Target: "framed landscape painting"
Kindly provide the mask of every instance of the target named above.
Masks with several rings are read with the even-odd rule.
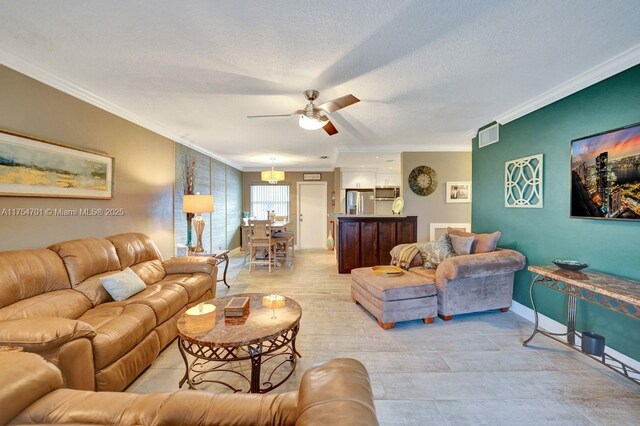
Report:
[[[74,198],[112,199],[113,177],[113,158],[106,155],[69,147],[52,142],[0,130],[0,195],[5,196]]]

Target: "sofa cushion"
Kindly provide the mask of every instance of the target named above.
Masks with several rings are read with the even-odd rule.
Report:
[[[81,293],[75,290],[69,289],[52,291],[22,300],[0,309],[0,320],[43,317],[56,317],[72,319],[77,319],[92,307],[90,300]]]
[[[454,229],[452,228],[447,228],[447,233],[451,235],[456,235],[466,237],[473,236],[475,239],[471,249],[471,254],[483,253],[487,253],[495,251],[501,235],[501,231],[496,231],[492,233],[488,234],[476,234]]]
[[[162,260],[162,257],[155,243],[147,236],[141,233],[124,233],[116,235],[107,238],[114,246],[123,268],[129,267],[133,265],[148,261],[157,260]]]
[[[159,325],[169,319],[187,305],[189,298],[187,291],[184,287],[178,284],[161,282],[149,286],[144,290],[129,298],[124,303],[135,303],[144,304],[151,307],[156,317],[156,324]]]
[[[436,270],[437,269],[429,269],[423,267],[423,266],[419,266],[417,267],[413,267],[409,269],[409,272],[417,274],[431,281],[435,282]]]
[[[127,304],[123,302],[112,302],[97,306],[83,315],[79,320],[87,323],[94,327],[96,334],[92,341],[95,367],[98,370],[110,364],[127,353],[146,337],[156,326],[155,314],[151,308],[142,304]]]
[[[460,256],[461,255],[467,255],[471,253],[472,247],[475,241],[475,237],[472,236],[466,237],[453,234],[449,234],[450,240],[451,240],[451,244],[456,255]]]
[[[207,290],[212,289],[212,279],[211,275],[202,273],[195,273],[193,274],[176,274],[168,275],[162,282],[162,284],[176,284],[181,286],[188,292],[188,303],[191,303],[197,300],[205,294]]]
[[[112,242],[116,250],[122,268],[130,267],[147,285],[151,285],[163,279],[165,275],[165,271],[162,265],[162,257],[155,243],[146,235],[141,233],[123,233],[106,238]]]
[[[89,299],[94,306],[113,301],[111,296],[102,285],[100,278],[112,275],[118,271],[110,271],[104,273],[95,275],[78,284],[74,285],[74,289],[83,294]]]
[[[417,246],[423,259],[423,264],[425,268],[430,269],[436,268],[443,260],[455,256],[456,254],[451,244],[450,238],[447,234],[443,234],[437,241],[433,241],[417,244]]]
[[[68,273],[72,287],[95,275],[110,271],[119,270],[120,265],[115,248],[111,242],[103,238],[86,238],[58,243],[48,247],[57,253],[63,261]]]
[[[53,291],[71,288],[68,276],[61,259],[53,251],[45,249],[6,251],[0,253],[0,308],[34,296]]]
[[[146,287],[145,283],[129,268],[125,268],[123,271],[109,275],[101,277],[100,280],[103,286],[115,301],[120,301],[125,300],[137,293],[144,290]]]
[[[159,259],[147,261],[130,266],[130,269],[138,275],[146,285],[150,285],[158,282],[162,280],[166,275],[166,273],[162,263]]]
[[[357,285],[371,294],[378,299],[388,301],[418,298],[432,296],[436,294],[436,288],[433,279],[409,272],[397,277],[384,277],[374,274],[370,268],[359,268],[351,270],[352,285]]]

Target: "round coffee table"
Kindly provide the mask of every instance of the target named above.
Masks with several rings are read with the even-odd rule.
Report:
[[[179,384],[180,388],[186,382],[191,390],[203,383],[215,383],[224,385],[236,393],[243,390],[222,379],[226,372],[231,377],[241,377],[249,383],[248,393],[266,393],[282,385],[294,372],[299,355],[295,346],[302,310],[299,304],[292,299],[284,297],[284,306],[274,309],[263,304],[263,298],[269,294],[252,293],[212,299],[204,303],[216,305],[215,311],[201,315],[188,315],[184,312],[178,319],[178,346],[185,364],[185,373]],[[249,297],[250,313],[243,317],[225,318],[224,309],[232,297]],[[275,373],[287,364],[291,368],[287,375],[277,382],[272,382]],[[250,373],[249,378],[235,362],[250,361]],[[264,380],[261,379],[262,367],[268,363],[271,368]]]

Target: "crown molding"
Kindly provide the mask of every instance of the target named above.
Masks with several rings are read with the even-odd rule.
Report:
[[[47,85],[108,112],[153,132],[225,163],[238,169],[243,170],[242,166],[223,156],[214,153],[197,145],[185,138],[175,134],[161,125],[127,110],[64,78],[31,63],[23,58],[0,49],[0,64],[5,66]]]
[[[470,140],[468,145],[448,145],[444,144],[436,145],[428,145],[424,144],[418,145],[387,145],[381,146],[377,145],[369,146],[341,146],[337,148],[338,152],[385,153],[419,152],[468,152],[472,150]]]
[[[289,172],[293,173],[298,172],[304,172],[306,173],[311,172],[333,172],[335,168],[326,166],[324,167],[285,167],[277,166],[275,167],[277,170],[281,170],[285,172]],[[262,167],[245,167],[244,172],[260,172],[265,170],[270,169],[270,165],[268,166],[266,165]]]
[[[541,108],[619,73],[636,65],[640,64],[640,44],[635,46],[619,54],[565,82],[496,117],[495,121],[502,125],[510,122]]]

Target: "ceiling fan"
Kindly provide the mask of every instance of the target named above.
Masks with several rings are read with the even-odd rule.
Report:
[[[313,102],[319,97],[319,91],[311,89],[305,91],[304,95],[309,102],[304,109],[295,111],[290,114],[260,115],[252,115],[246,117],[251,119],[255,118],[276,117],[288,117],[299,114],[299,126],[304,129],[311,130],[316,130],[322,128],[331,136],[339,132],[329,119],[327,114],[329,114],[358,102],[361,101],[351,94],[337,98],[316,106]]]

